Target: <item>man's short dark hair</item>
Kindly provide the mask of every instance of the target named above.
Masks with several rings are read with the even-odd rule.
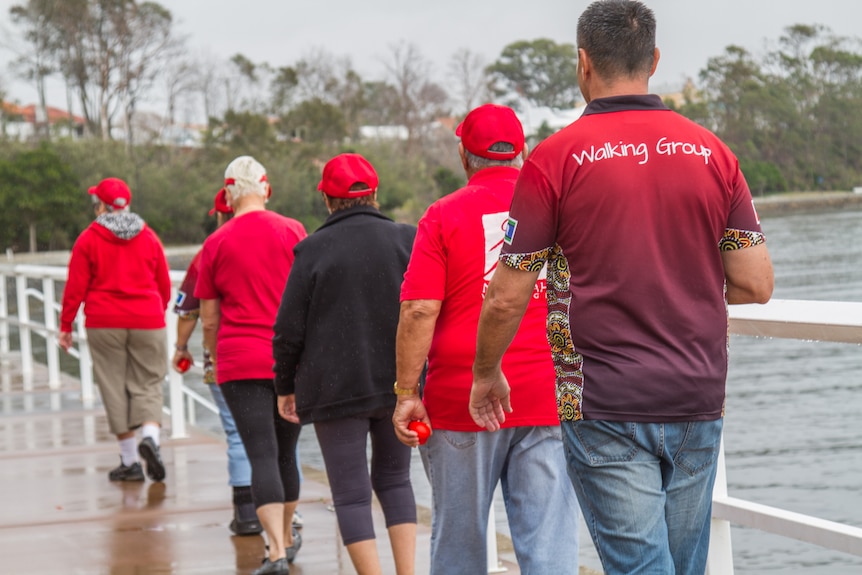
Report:
[[[577,35],[578,48],[584,50],[590,58],[598,74],[606,78],[635,77],[649,73],[654,61],[656,24],[654,12],[642,3],[635,0],[599,0],[589,5],[578,20]]]
[[[353,198],[340,198],[327,195],[329,208],[334,212],[347,209],[358,206],[369,206],[375,208],[379,208],[379,204],[376,199],[376,193],[372,193],[364,196]],[[368,189],[368,185],[363,183],[355,183],[350,188],[351,191]]]

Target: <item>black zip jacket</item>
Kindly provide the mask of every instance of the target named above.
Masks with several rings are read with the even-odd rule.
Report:
[[[278,395],[295,394],[297,412],[302,423],[342,418],[394,405],[396,400],[392,387],[395,377],[395,342],[400,306],[400,288],[410,256],[416,232],[415,226],[395,223],[373,207],[359,206],[331,214],[320,228],[294,247],[295,258],[282,299],[274,328],[273,348],[276,391]]]

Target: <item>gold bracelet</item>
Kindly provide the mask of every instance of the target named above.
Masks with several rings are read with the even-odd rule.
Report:
[[[396,395],[418,395],[418,386],[413,388],[408,389],[400,388],[398,386],[398,382],[396,381],[393,386],[393,390]]]

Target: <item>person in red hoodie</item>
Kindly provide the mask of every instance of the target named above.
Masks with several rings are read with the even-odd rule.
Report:
[[[119,178],[107,178],[88,190],[93,197],[96,219],[77,239],[72,249],[62,303],[59,344],[67,352],[72,344],[72,326],[82,302],[85,310],[85,324],[93,365],[94,376],[106,411],[109,427],[119,442],[121,464],[109,472],[110,481],[144,481],[144,473],[138,456],[146,462],[146,473],[154,481],[164,481],[165,467],[160,456],[159,439],[163,401],[162,384],[167,371],[167,355],[165,313],[171,299],[171,285],[166,257],[160,240],[139,215],[130,211],[131,193],[127,184]],[[142,440],[136,447],[135,435],[138,428],[142,428]]]

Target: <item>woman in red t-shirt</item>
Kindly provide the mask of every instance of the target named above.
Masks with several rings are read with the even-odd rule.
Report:
[[[263,166],[249,156],[241,156],[230,163],[225,172],[226,196],[235,216],[206,239],[202,249],[199,274],[194,294],[200,301],[205,347],[211,351],[217,381],[234,418],[252,467],[252,494],[257,513],[267,535],[269,550],[263,564],[253,575],[286,574],[301,542],[298,532],[292,529],[292,520],[299,494],[299,478],[296,455],[300,426],[278,417],[276,396],[273,384],[273,363],[272,348],[273,326],[283,290],[293,262],[293,247],[308,234],[300,222],[266,210],[265,204],[271,192]]]

